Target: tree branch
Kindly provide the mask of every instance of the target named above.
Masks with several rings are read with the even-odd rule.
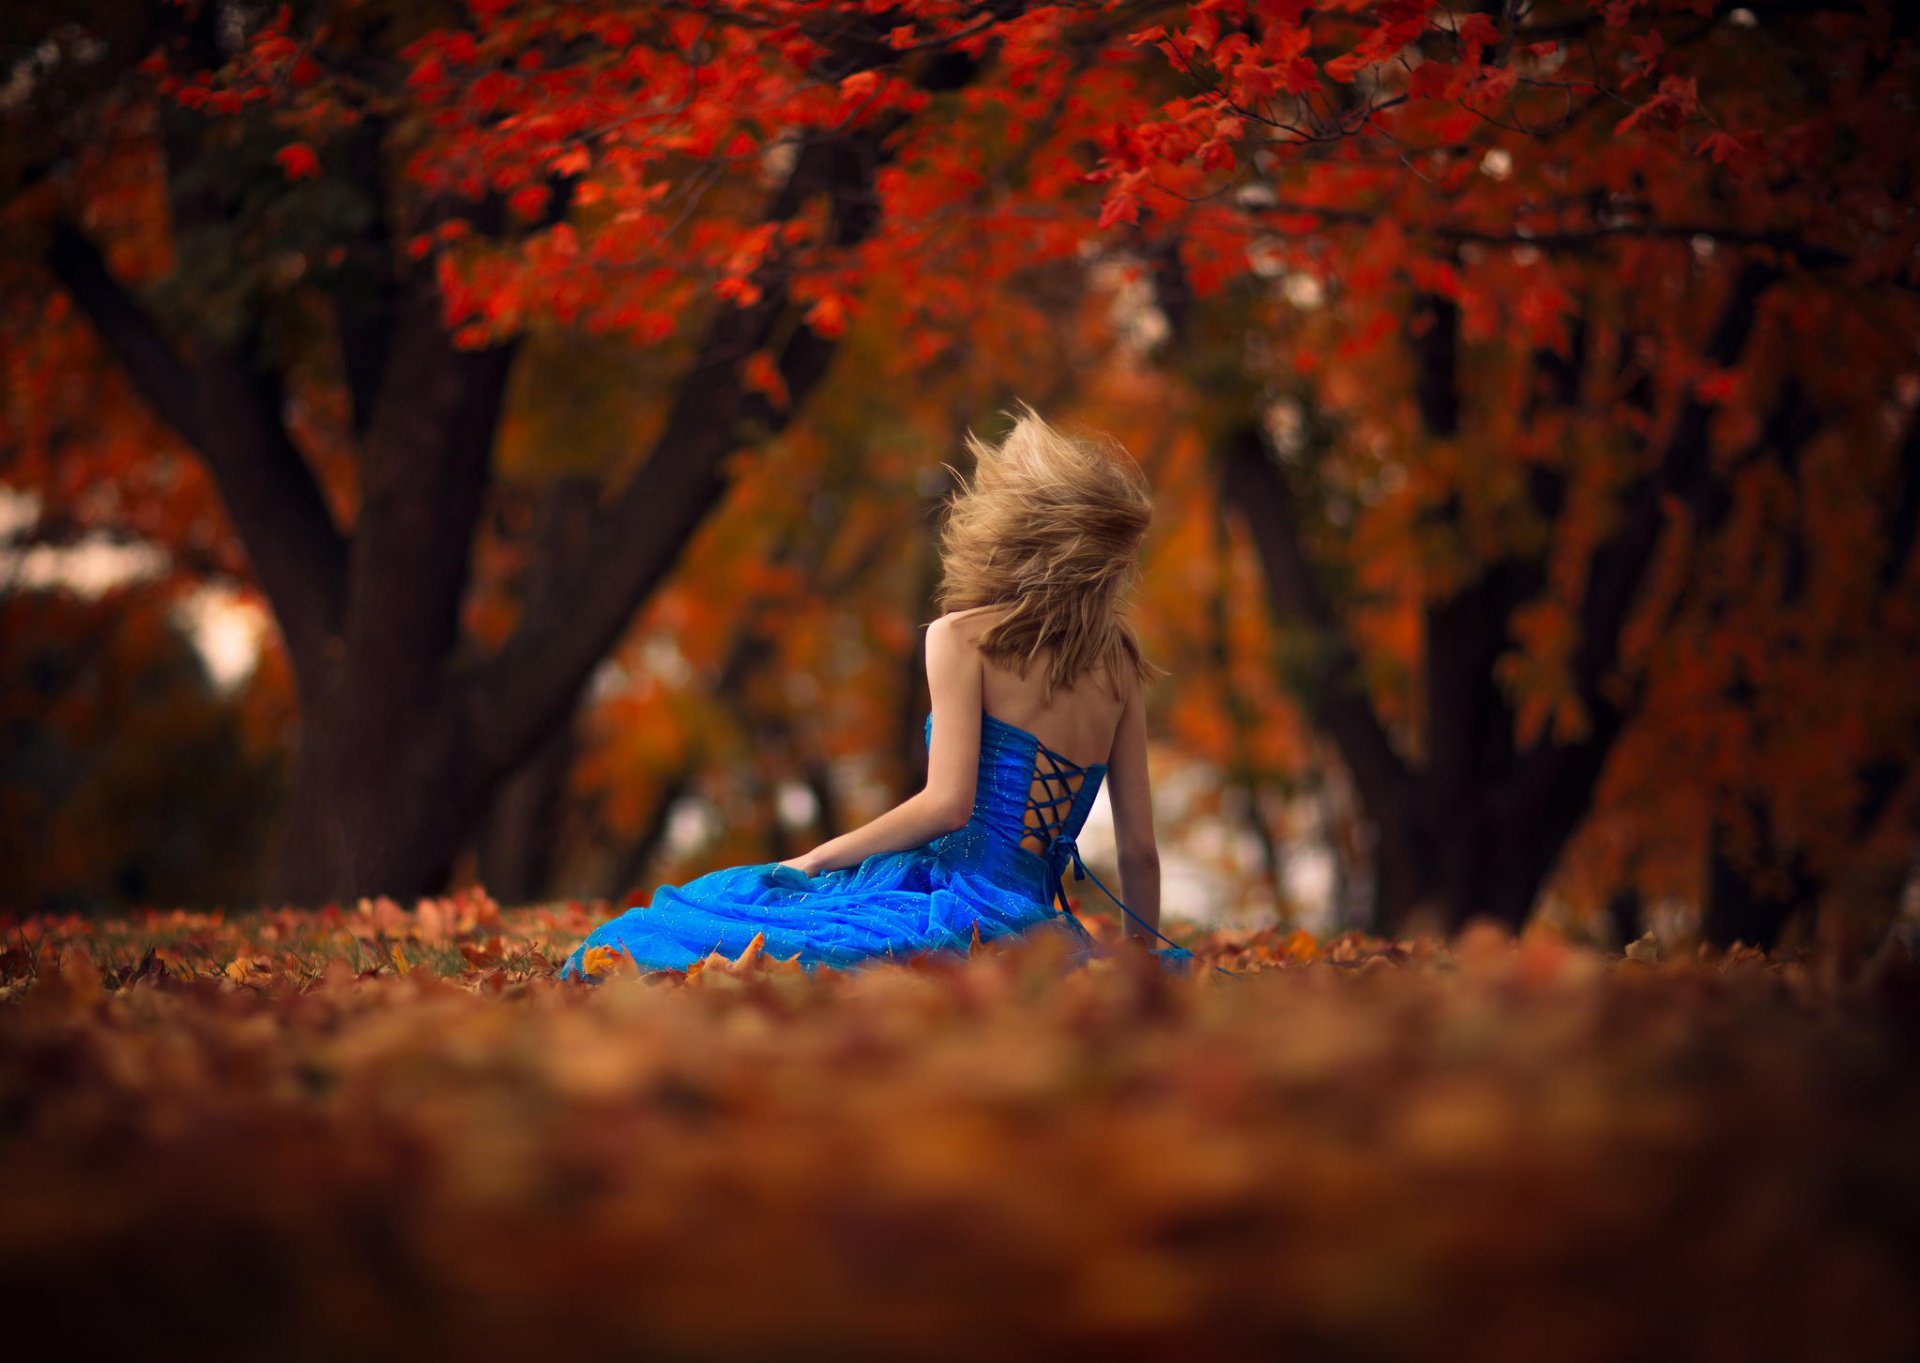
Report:
[[[88,317],[101,340],[113,354],[150,407],[188,443],[200,448],[206,444],[206,434],[195,398],[196,380],[142,305],[112,273],[94,243],[73,224],[63,219],[53,223],[45,261],[51,272]]]
[[[716,313],[680,388],[664,429],[636,475],[596,521],[582,555],[551,609],[532,610],[496,656],[472,671],[461,688],[482,775],[511,771],[551,725],[562,721],[595,663],[613,646],[639,606],[669,573],[694,533],[731,485],[727,456],[787,426],[798,406],[824,375],[839,343],[798,323],[790,304],[788,265],[774,258],[753,276],[762,296],[747,307],[724,306]],[[878,224],[873,182],[889,154],[883,144],[898,122],[892,119],[808,145],[766,211],[768,221],[788,221],[816,194],[826,194],[833,206],[833,240],[842,247],[857,243]],[[783,407],[746,386],[745,367],[751,355],[779,344],[775,365],[788,392]]]
[[[800,322],[790,304],[788,262],[776,252],[751,277],[761,296],[748,307],[722,307],[715,315],[684,379],[664,429],[637,473],[596,523],[553,608],[527,611],[513,635],[492,658],[462,670],[452,680],[455,705],[470,742],[471,777],[484,788],[521,763],[551,726],[564,722],[594,666],[611,649],[640,606],[672,569],[690,538],[730,487],[729,455],[784,428],[825,372],[839,344]],[[802,148],[787,181],[766,207],[764,221],[788,222],[816,195],[828,199],[831,243],[844,250],[867,238],[879,223],[877,177],[907,116],[895,112],[825,134]],[[987,59],[946,48],[927,55],[912,79],[929,92],[958,89],[974,79]],[[746,366],[754,354],[778,347],[773,364],[787,393],[779,405],[746,384]],[[875,44],[883,31],[864,21],[828,46],[848,45],[857,58],[865,42],[875,65],[894,60],[894,53]]]
[[[1243,521],[1254,543],[1276,613],[1302,622],[1319,637],[1325,657],[1305,702],[1314,717],[1334,738],[1368,808],[1382,821],[1388,811],[1404,808],[1414,793],[1414,779],[1390,741],[1361,686],[1357,653],[1325,597],[1301,541],[1296,504],[1259,428],[1245,423],[1226,439],[1220,471],[1222,507]]]
[[[117,358],[145,402],[203,457],[281,628],[290,656],[308,677],[324,656],[324,642],[342,620],[347,547],[312,471],[284,428],[277,380],[210,345],[194,364],[178,355],[148,312],[112,273],[95,245],[73,223],[56,222],[47,255],[47,266],[92,323],[103,344]]]
[[[333,291],[339,354],[351,404],[351,425],[355,437],[364,439],[371,424],[374,406],[387,366],[398,293],[393,265],[395,251],[382,182],[382,148],[386,131],[385,116],[368,115],[340,138],[335,158],[341,177],[367,198],[372,209],[365,225],[347,248],[348,273]]]
[[[444,667],[460,636],[460,607],[467,586],[476,531],[491,477],[496,429],[519,338],[472,350],[457,347],[442,323],[442,295],[425,272],[401,281],[387,360],[364,446],[362,495],[351,558],[345,643],[350,666],[371,676],[396,719],[410,713],[445,682]]]
[[[1708,435],[1713,406],[1698,399],[1688,385],[1656,466],[1630,489],[1620,529],[1593,553],[1579,612],[1579,639],[1572,664],[1575,688],[1589,715],[1588,733],[1579,740],[1561,745],[1545,734],[1525,753],[1511,791],[1515,815],[1562,819],[1570,808],[1584,813],[1585,803],[1554,798],[1565,783],[1590,786],[1636,707],[1643,677],[1615,691],[1623,631],[1636,604],[1660,539],[1665,503],[1675,498],[1699,516],[1712,490],[1713,470]],[[1760,296],[1783,274],[1777,265],[1752,260],[1737,275],[1704,351],[1707,360],[1726,369],[1737,361],[1754,326]],[[1540,846],[1558,848],[1565,839],[1545,830],[1534,833]]]

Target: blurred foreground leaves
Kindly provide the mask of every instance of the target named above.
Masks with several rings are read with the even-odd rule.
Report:
[[[808,1358],[886,1356],[1592,1359],[1904,1359],[1920,1351],[1915,968],[1896,946],[1855,975],[1749,951],[1666,960],[1597,955],[1536,931],[1516,940],[1477,924],[1451,943],[1228,933],[1192,943],[1199,955],[1247,973],[1177,978],[1124,954],[1069,973],[1047,939],[946,959],[808,975],[766,957],[644,977],[611,965],[599,986],[555,982],[553,966],[599,915],[578,904],[503,912],[477,891],[405,910],[387,901],[319,912],[16,922],[0,961],[0,1274],[14,1341],[35,1356]]]

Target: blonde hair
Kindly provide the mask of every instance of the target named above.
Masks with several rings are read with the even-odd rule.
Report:
[[[1126,591],[1137,575],[1137,552],[1151,520],[1151,499],[1143,473],[1116,440],[1072,438],[1053,429],[1024,401],[1012,429],[998,444],[987,444],[969,431],[964,442],[977,463],[971,484],[954,469],[960,488],[949,497],[940,539],[942,578],[934,599],[942,613],[991,606],[1007,608],[978,638],[980,652],[1025,676],[1041,649],[1051,649],[1043,695],[1049,701],[1057,688],[1069,687],[1087,669],[1102,668],[1116,696],[1128,670],[1147,682],[1160,670],[1145,660],[1130,623],[1121,616]]]

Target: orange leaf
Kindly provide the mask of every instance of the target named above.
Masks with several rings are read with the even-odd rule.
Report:
[[[747,390],[765,395],[772,404],[784,411],[790,404],[790,394],[785,381],[769,352],[761,349],[747,359],[744,369],[744,382]]]
[[[594,978],[617,973],[633,960],[623,949],[608,946],[595,946],[587,949],[582,958],[581,967],[583,973]]]
[[[820,336],[832,338],[842,335],[846,328],[845,299],[839,294],[826,294],[813,304],[805,316],[805,323]]]

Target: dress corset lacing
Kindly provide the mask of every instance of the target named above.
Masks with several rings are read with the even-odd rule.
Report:
[[[1048,882],[1060,914],[1070,920],[1083,938],[1093,940],[1069,905],[1065,882],[1070,868],[1075,880],[1091,880],[1122,912],[1170,949],[1163,954],[1178,960],[1191,960],[1191,953],[1144,921],[1089,869],[1080,853],[1075,834],[1083,824],[1108,765],[1101,763],[1081,766],[1048,747],[1029,731],[982,711],[983,744],[988,743],[987,730],[996,725],[1008,736],[1030,743],[1034,753],[1027,774],[1027,792],[1016,838],[1023,851],[1033,854],[1022,840],[1033,835],[1044,839],[1044,850],[1038,854],[1046,864]],[[993,825],[1002,822],[996,815],[996,791],[984,790],[977,793],[974,820]],[[930,743],[932,718],[929,714],[924,728]]]

